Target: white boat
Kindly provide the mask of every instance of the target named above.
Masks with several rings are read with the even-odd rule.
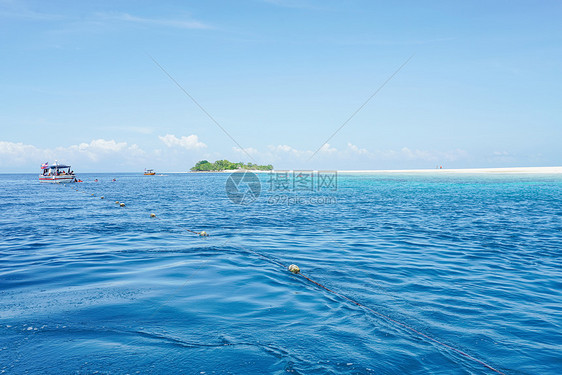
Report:
[[[71,169],[71,165],[66,165],[58,164],[55,160],[55,164],[49,166],[47,162],[41,165],[42,172],[39,176],[39,182],[62,183],[75,182],[77,181],[74,173]]]

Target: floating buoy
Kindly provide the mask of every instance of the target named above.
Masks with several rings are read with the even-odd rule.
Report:
[[[101,196],[100,199],[104,199],[104,196]]]
[[[115,201],[115,204],[119,204],[120,202],[119,201]]]
[[[201,237],[202,236],[208,236],[208,234],[204,231],[203,231],[199,233]]]
[[[288,270],[294,274],[296,274],[300,273],[300,269],[297,265],[293,264],[291,264],[288,268]]]
[[[120,203],[120,207],[125,207],[125,203]]]
[[[94,196],[93,192],[91,195],[92,196]]]
[[[155,218],[157,216],[153,213],[151,213],[150,216],[151,218]]]

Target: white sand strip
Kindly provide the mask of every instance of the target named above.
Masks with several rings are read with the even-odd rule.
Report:
[[[501,173],[524,174],[562,174],[562,166],[557,167],[522,167],[500,168],[480,168],[458,169],[422,169],[400,170],[341,170],[337,173],[434,173],[438,174],[443,173],[474,174]]]

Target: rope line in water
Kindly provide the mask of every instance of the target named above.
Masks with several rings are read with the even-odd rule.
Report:
[[[322,289],[372,313],[413,333],[473,361],[498,374],[505,375],[505,373],[495,368],[483,361],[457,348],[443,342],[391,317],[365,305],[339,292],[333,290],[320,283],[301,273],[299,267],[293,264],[288,267],[281,262],[271,257],[247,248],[242,248],[247,252],[264,259],[289,271]],[[177,224],[171,224],[190,233],[196,234],[200,236],[209,236],[204,230],[199,232],[188,229]],[[150,217],[163,221],[162,219],[151,212]],[[120,207],[125,207],[122,202]],[[161,306],[155,313],[160,310]],[[102,195],[101,199],[105,199]],[[119,204],[120,201],[115,202]],[[188,283],[186,282],[182,287]],[[82,193],[86,193],[84,190]]]
[[[191,230],[177,224],[171,223],[173,225],[179,228],[188,232],[196,234],[200,236],[205,237],[209,236],[206,231],[201,231],[199,232]],[[153,213],[151,213],[150,216],[151,218],[155,218],[159,220],[163,221],[161,218]]]
[[[506,374],[495,368],[483,361],[459,349],[432,337],[414,328],[391,317],[373,309],[343,294],[333,290],[318,282],[301,273],[299,267],[293,264],[287,267],[283,263],[261,253],[246,248],[242,249],[266,260],[272,263],[280,266],[285,269],[287,269],[294,274],[300,276],[309,282],[349,302],[370,312],[410,331],[430,341],[455,352],[475,362],[496,373],[504,375]]]
[[[210,235],[205,231],[196,231],[188,229],[177,224],[171,224],[181,229],[191,233],[196,234],[202,237],[206,237]],[[119,202],[121,201],[117,200],[114,202],[121,207],[125,207],[126,206],[124,202]],[[163,221],[160,217],[153,213],[151,213],[150,216],[151,218],[155,218],[159,220]],[[85,194],[89,194],[88,192],[84,191],[80,191],[79,189],[75,188],[74,189],[75,191],[80,192]],[[105,199],[105,196],[101,195],[99,199]],[[93,197],[96,195],[93,193],[89,195]],[[67,185],[63,185],[61,186],[65,186]]]
[[[432,337],[414,328],[391,317],[373,309],[343,294],[333,290],[316,281],[301,273],[299,267],[293,264],[288,267],[279,261],[261,253],[243,247],[243,250],[262,258],[285,269],[287,269],[294,274],[300,276],[309,282],[349,302],[370,312],[410,331],[445,348],[453,351],[468,359],[473,361],[498,374],[505,375],[505,373],[495,368],[483,361],[459,349]]]
[[[431,341],[455,352],[499,374],[505,375],[504,373],[481,360],[472,356],[465,352],[432,337],[388,316],[358,302],[315,281],[300,272],[295,272],[308,281],[327,291],[344,299],[351,303],[363,308],[374,314],[402,327],[410,331]]]

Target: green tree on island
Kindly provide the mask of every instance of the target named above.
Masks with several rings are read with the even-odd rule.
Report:
[[[218,160],[213,163],[206,160],[202,160],[194,164],[196,165],[189,170],[194,171],[213,171],[236,170],[240,169],[243,170],[273,170],[273,166],[271,164],[265,165],[259,165],[249,162],[251,163],[244,164],[243,162],[233,163],[227,160]]]

